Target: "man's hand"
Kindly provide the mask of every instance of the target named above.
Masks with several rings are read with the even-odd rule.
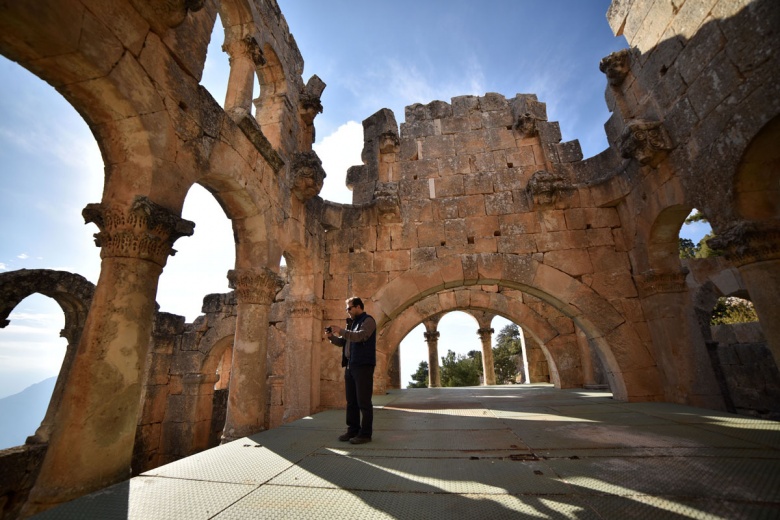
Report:
[[[331,327],[334,335],[341,336],[344,329],[343,329],[338,326],[335,325]]]

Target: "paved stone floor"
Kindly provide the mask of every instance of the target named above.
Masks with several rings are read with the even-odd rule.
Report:
[[[643,519],[713,518],[730,519],[780,518],[780,423],[695,408],[662,403],[623,403],[612,400],[610,393],[584,390],[557,390],[548,385],[399,390],[376,398],[374,442],[356,446],[336,440],[345,431],[343,410],[328,411],[183,459],[37,516],[41,519],[246,519],[261,518],[328,519],[500,519],[504,518]]]

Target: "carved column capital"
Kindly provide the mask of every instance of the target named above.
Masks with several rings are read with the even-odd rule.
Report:
[[[668,151],[672,149],[672,142],[660,121],[633,120],[627,123],[626,128],[619,141],[619,147],[622,157],[628,159],[636,159],[640,164],[655,167],[664,159]]]
[[[673,272],[656,271],[652,269],[633,276],[640,296],[645,297],[660,293],[686,292],[687,288],[685,280],[689,271],[687,268],[683,268],[679,271]]]
[[[271,305],[276,294],[284,286],[284,282],[279,275],[267,268],[260,269],[238,269],[228,271],[229,287],[235,290],[238,303],[242,303],[266,305]]]
[[[630,55],[628,49],[624,49],[612,53],[600,61],[599,66],[600,71],[604,73],[607,77],[609,86],[617,87],[621,85],[627,76],[630,69]]]
[[[229,54],[229,60],[232,65],[234,59],[241,57],[245,57],[251,60],[257,68],[267,64],[259,43],[253,35],[246,35],[242,39],[223,44],[222,50]]]
[[[476,331],[481,340],[486,341],[484,340],[489,340],[494,332],[494,328],[480,328]]]
[[[290,168],[291,176],[291,190],[297,199],[304,202],[318,195],[321,191],[326,174],[322,166],[321,161],[315,151],[309,151],[294,154],[292,163]]]
[[[531,177],[526,188],[533,198],[534,203],[542,206],[554,204],[558,199],[561,193],[571,189],[562,174],[548,172],[543,170],[538,170]]]
[[[433,342],[437,342],[440,336],[440,332],[438,331],[435,331],[431,332],[424,332],[424,337],[426,342],[429,343]]]
[[[121,257],[136,258],[152,261],[162,267],[166,264],[168,256],[173,256],[176,251],[172,247],[173,243],[182,236],[192,236],[194,229],[194,223],[184,219],[163,207],[153,202],[145,196],[137,196],[129,208],[105,203],[89,203],[82,212],[85,222],[97,224],[100,231],[94,235],[96,245],[101,248],[101,258]]]
[[[721,232],[707,241],[708,246],[713,249],[723,251],[727,259],[737,266],[763,261],[780,259],[780,222],[775,220],[758,222],[754,221],[740,220],[730,224]]]

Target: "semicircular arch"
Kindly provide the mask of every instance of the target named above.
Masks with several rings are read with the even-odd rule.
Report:
[[[537,261],[530,255],[519,255],[507,253],[456,255],[425,263],[393,280],[375,294],[372,300],[372,308],[380,329],[388,322],[422,299],[443,289],[471,285],[495,285],[528,293],[544,301],[575,322],[595,348],[602,362],[615,398],[622,400],[660,398],[661,390],[656,363],[635,330],[612,304],[585,284],[567,274]]]

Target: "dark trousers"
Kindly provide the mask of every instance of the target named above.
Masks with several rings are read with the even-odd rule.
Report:
[[[373,413],[372,397],[374,365],[362,365],[360,366],[348,366],[345,370],[345,390],[347,403],[346,416],[346,421],[348,428],[348,433],[354,436],[367,437],[372,437]]]

